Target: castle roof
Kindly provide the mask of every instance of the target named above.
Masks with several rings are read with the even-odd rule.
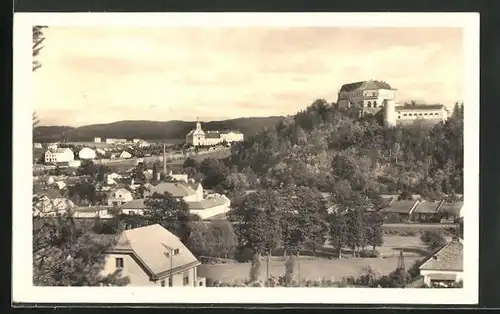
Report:
[[[386,82],[373,80],[368,80],[370,81],[363,81],[346,84],[342,86],[340,91],[343,92],[351,92],[357,90],[369,90],[388,89],[392,89],[390,85]]]

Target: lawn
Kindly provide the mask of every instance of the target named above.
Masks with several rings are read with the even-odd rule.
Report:
[[[338,281],[344,277],[348,277],[352,276],[357,277],[361,274],[364,267],[370,266],[377,275],[386,275],[393,271],[397,267],[398,261],[398,257],[390,257],[388,258],[366,258],[352,259],[348,258],[340,259],[304,259],[300,261],[300,275],[301,279],[315,280],[322,279],[328,279]],[[250,270],[250,263],[231,263],[229,264],[218,264],[212,265],[204,264],[199,266],[198,271],[199,276],[210,278],[224,282],[241,282],[248,279]],[[285,272],[285,262],[282,260],[270,260],[269,274],[275,276],[282,276]],[[416,256],[409,256],[404,258],[406,267],[410,267],[415,261],[421,258]],[[264,280],[266,275],[266,264],[264,261],[261,272],[261,280]],[[299,267],[299,263],[296,263],[294,275],[296,280],[298,279]]]
[[[427,254],[425,246],[421,242],[419,236],[385,236],[383,246],[377,249],[381,256],[377,258],[352,258],[348,256],[341,259],[336,258],[336,253],[332,254],[332,259],[324,258],[302,257],[300,265],[301,278],[306,278],[312,280],[316,280],[319,278],[340,280],[344,277],[354,276],[355,277],[359,276],[363,267],[369,266],[379,275],[387,275],[397,267],[399,255],[401,250],[403,251],[405,266],[410,267],[416,260],[420,260]],[[199,267],[199,275],[205,277],[226,282],[238,281],[243,281],[248,278],[250,267],[250,263],[230,263],[228,264],[213,264],[215,265],[204,264]],[[277,276],[285,274],[285,263],[283,257],[274,257],[270,262],[270,274]],[[262,271],[262,276],[265,277],[266,269],[264,264]],[[298,265],[296,264],[295,275],[298,271]],[[446,239],[450,241],[451,237]]]

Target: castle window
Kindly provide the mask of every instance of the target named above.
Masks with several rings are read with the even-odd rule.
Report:
[[[398,119],[401,119],[401,116],[398,115]]]
[[[406,112],[404,115],[403,113],[403,116],[407,116]]]
[[[426,116],[429,114],[425,113],[423,114]]]
[[[369,108],[371,108],[371,103],[372,102],[368,101],[367,106]]]
[[[373,107],[376,108],[377,108],[377,101],[374,101],[374,103]]]

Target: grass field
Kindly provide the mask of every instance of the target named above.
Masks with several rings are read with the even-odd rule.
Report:
[[[370,266],[377,275],[385,275],[390,273],[397,267],[398,257],[391,257],[389,258],[353,259],[305,259],[295,264],[295,280],[297,280],[300,266],[300,275],[301,279],[315,280],[322,279],[329,279],[334,281],[338,281],[345,277],[353,276],[358,277],[361,273],[364,267]],[[199,276],[210,278],[224,282],[242,282],[248,279],[250,270],[250,263],[232,263],[230,264],[218,264],[212,265],[204,264],[199,266],[198,271]],[[282,260],[270,260],[269,274],[275,276],[282,276],[285,272],[285,262]],[[410,266],[421,257],[414,256],[412,257],[405,257],[405,265]],[[263,263],[260,279],[264,281],[266,274],[266,263]]]
[[[383,246],[377,249],[381,256],[377,258],[356,258],[354,259],[349,257],[341,259],[333,258],[332,259],[324,258],[302,257],[300,265],[301,278],[307,278],[311,280],[317,280],[318,278],[340,280],[344,277],[354,276],[355,277],[359,276],[363,267],[370,266],[378,275],[385,275],[394,270],[397,266],[398,259],[401,249],[403,252],[406,267],[410,267],[416,260],[420,260],[427,254],[425,246],[421,242],[419,236],[409,236],[405,237],[397,236],[385,236]],[[250,269],[250,263],[230,263],[228,264],[213,264],[215,265],[204,264],[200,266],[198,271],[201,276],[225,282],[232,282],[233,278],[236,282],[243,281],[248,278]],[[270,262],[270,274],[277,276],[285,274],[285,263],[283,258],[274,257]],[[265,275],[265,266],[263,266],[263,279]],[[295,275],[298,271],[298,266],[296,265]]]

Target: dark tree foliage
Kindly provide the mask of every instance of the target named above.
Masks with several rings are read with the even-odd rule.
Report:
[[[100,239],[92,229],[91,225],[83,225],[76,222],[70,215],[64,214],[55,217],[42,218],[37,216],[33,218],[33,285],[48,286],[96,286],[105,285],[122,286],[127,285],[129,281],[127,277],[123,277],[119,271],[106,276],[101,275],[105,259],[105,251],[115,244],[115,238]]]
[[[400,193],[404,191],[410,194],[419,194],[430,199],[442,198],[444,194],[463,193],[463,103],[446,122],[433,125],[420,123],[392,128],[386,128],[374,118],[352,119],[334,105],[318,99],[311,106],[291,117],[279,122],[275,128],[270,128],[232,147],[231,163],[237,166],[239,170],[250,168],[266,186],[274,187],[312,186],[331,193],[336,181],[347,180],[353,189],[370,193]]]

